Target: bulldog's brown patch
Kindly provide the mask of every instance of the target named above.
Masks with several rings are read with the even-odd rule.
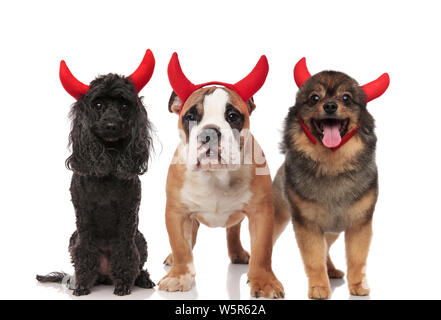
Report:
[[[242,246],[240,238],[240,232],[241,222],[237,223],[237,224],[227,228],[227,241],[228,253],[232,264],[248,264],[250,257],[250,255]]]
[[[227,88],[223,88],[228,92],[229,96],[229,103],[239,110],[240,113],[246,115],[244,119],[244,123],[242,127],[242,129],[249,129],[250,125],[249,118],[251,112],[250,111],[250,105],[246,102],[244,102],[240,96],[235,92]],[[254,102],[252,102],[252,104],[255,108]]]
[[[239,211],[234,213],[228,218],[228,219],[225,225],[225,227],[229,228],[230,227],[234,226],[241,222],[244,218],[245,216],[243,212]]]

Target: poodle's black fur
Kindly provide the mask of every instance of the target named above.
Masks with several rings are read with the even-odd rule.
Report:
[[[148,272],[142,269],[147,257],[147,245],[143,235],[138,229],[138,213],[141,197],[141,184],[138,176],[146,172],[152,145],[151,126],[144,106],[132,82],[126,78],[112,73],[93,80],[86,94],[73,105],[71,110],[72,128],[69,139],[73,154],[66,160],[66,166],[73,171],[70,191],[76,215],[77,230],[71,236],[69,248],[75,270],[75,284],[74,295],[87,295],[94,284],[114,284],[116,295],[129,295],[133,284],[145,288],[151,288],[155,285],[150,279]],[[47,276],[38,276],[37,279],[44,282],[62,282],[63,273],[54,273]]]

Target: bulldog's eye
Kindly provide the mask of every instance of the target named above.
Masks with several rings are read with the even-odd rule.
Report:
[[[316,104],[320,99],[320,97],[318,95],[314,94],[315,95],[312,95],[310,99],[313,104]]]
[[[351,97],[347,94],[345,94],[342,96],[342,100],[345,102],[349,102],[350,98]]]
[[[185,120],[190,121],[194,121],[195,119],[194,115],[191,113],[189,113],[184,116]]]
[[[232,112],[228,114],[227,117],[227,121],[231,123],[232,123],[238,120],[239,119],[239,115],[235,114],[237,113]]]

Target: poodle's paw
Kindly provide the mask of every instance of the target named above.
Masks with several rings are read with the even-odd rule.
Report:
[[[73,295],[77,296],[81,296],[90,294],[91,292],[92,291],[88,288],[80,287],[81,288],[77,288],[73,290]]]
[[[170,271],[158,284],[160,290],[172,292],[179,291],[188,291],[192,288],[194,280],[194,274],[195,276],[194,268],[192,264],[191,264],[183,268],[177,268],[173,267]]]
[[[359,283],[351,284],[349,284],[349,290],[351,295],[358,296],[366,296],[370,294],[370,289],[365,279],[363,279],[363,281]]]
[[[135,285],[142,288],[149,289],[154,287],[155,285],[155,283],[150,279],[149,274],[145,271],[143,270],[138,276],[135,281]]]
[[[344,272],[335,268],[333,269],[328,269],[328,277],[331,279],[339,279],[344,277]]]
[[[114,293],[115,295],[120,296],[130,295],[131,294],[131,290],[130,286],[124,285],[117,285],[116,287],[115,285]]]
[[[170,253],[164,261],[163,264],[167,265],[168,266],[172,266],[173,264],[173,257],[171,253]]]
[[[331,290],[329,285],[323,286],[311,286],[309,287],[308,296],[311,299],[329,299],[331,295]]]
[[[277,299],[278,298],[284,298],[284,294],[285,295],[283,286],[280,282],[274,275],[272,272],[268,272],[266,271],[259,274],[255,276],[248,275],[248,281],[250,285],[251,295],[256,298],[260,297]]]
[[[236,264],[247,264],[249,263],[250,255],[246,250],[241,250],[243,251],[238,251],[240,252],[230,254],[231,263]]]

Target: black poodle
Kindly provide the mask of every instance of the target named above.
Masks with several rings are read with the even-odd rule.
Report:
[[[138,176],[146,172],[152,146],[151,127],[144,105],[138,95],[139,90],[132,79],[114,74],[97,77],[73,106],[71,111],[72,127],[69,139],[73,154],[66,160],[66,166],[73,171],[70,190],[75,211],[77,229],[70,238],[69,250],[75,270],[75,281],[73,294],[78,296],[89,294],[92,287],[97,284],[111,284],[115,286],[114,295],[129,295],[133,285],[145,288],[151,288],[155,285],[151,280],[148,272],[142,268],[147,258],[147,242],[138,228],[138,213],[141,197],[141,184]],[[46,276],[36,276],[40,282],[61,282],[66,275],[62,273],[52,273]]]

